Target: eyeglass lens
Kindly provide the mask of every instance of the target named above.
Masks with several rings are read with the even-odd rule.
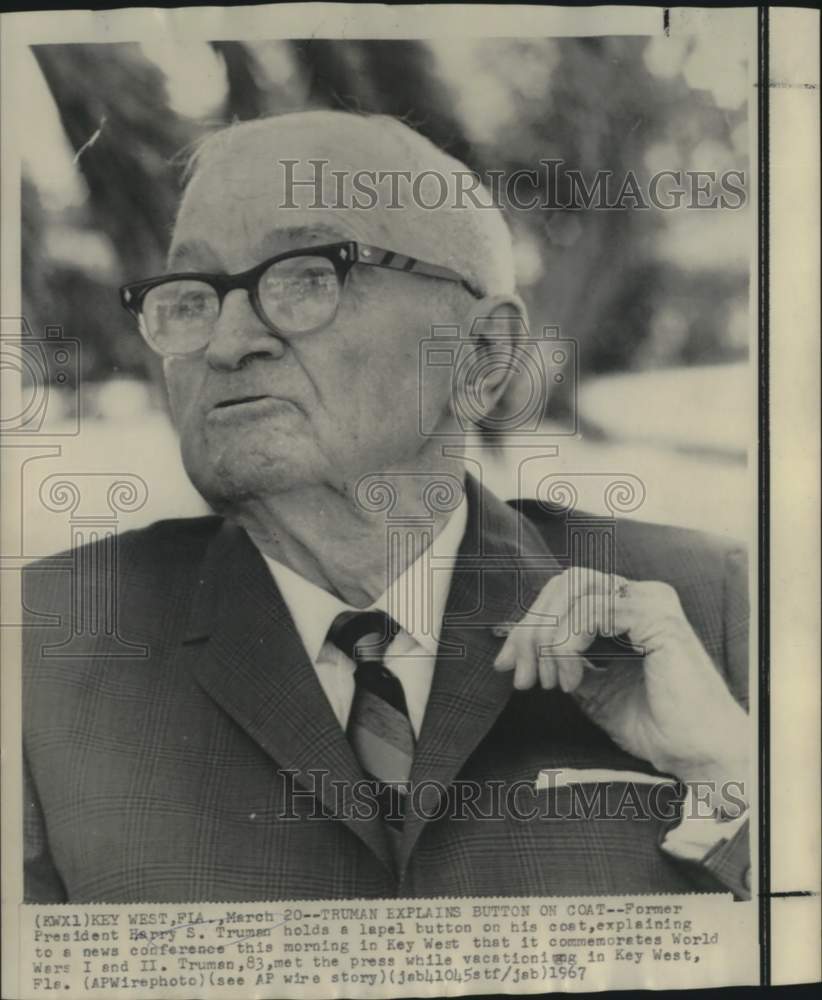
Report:
[[[334,317],[339,302],[339,284],[333,263],[326,258],[317,256],[298,256],[275,262],[262,273],[257,281],[256,294],[260,310],[274,329],[285,334],[305,333],[319,328]],[[145,295],[142,305],[142,326],[146,338],[160,353],[173,354],[191,353],[206,347],[221,310],[219,294],[211,285],[199,279],[176,279],[154,287]]]

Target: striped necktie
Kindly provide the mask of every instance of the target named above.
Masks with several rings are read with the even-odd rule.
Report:
[[[360,613],[344,612],[337,616],[329,631],[329,639],[355,663],[355,689],[347,729],[348,738],[367,778],[372,782],[380,814],[395,841],[402,830],[407,784],[410,777],[415,741],[401,682],[384,664],[384,654],[400,628],[393,619],[382,611]]]

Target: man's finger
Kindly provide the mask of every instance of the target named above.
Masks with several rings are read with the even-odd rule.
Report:
[[[513,637],[509,634],[495,660],[493,665],[496,670],[503,671],[513,669],[516,664],[516,658],[517,652]]]
[[[517,644],[517,663],[514,676],[514,687],[520,690],[530,688],[536,683],[538,670],[537,665],[537,654],[533,637],[529,634],[524,641],[520,640]]]
[[[560,686],[564,692],[569,693],[577,689],[584,677],[585,671],[581,657],[577,656],[562,656],[558,658],[558,677]]]
[[[551,647],[550,651],[558,658],[583,653],[590,647],[598,635],[610,637],[630,633],[637,617],[637,604],[625,598],[616,597],[610,592],[598,590],[586,593],[571,601],[567,608],[560,613],[558,625],[545,636]]]
[[[558,681],[556,661],[551,655],[543,655],[538,658],[540,685],[547,690],[553,689],[556,685]]]
[[[579,644],[575,641],[570,651],[580,651],[587,647],[597,633],[618,634],[613,628],[615,615],[622,598],[618,597],[618,593],[626,592],[635,585],[623,577],[605,574],[585,567],[573,567],[549,581],[532,609],[542,621],[550,619],[554,625],[551,631],[544,634],[546,643],[557,648],[564,648],[571,636],[588,635],[588,642]]]

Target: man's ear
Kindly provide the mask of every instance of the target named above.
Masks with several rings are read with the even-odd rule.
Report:
[[[528,338],[527,313],[524,303],[516,294],[487,296],[473,304],[466,318],[468,333],[460,353],[460,359],[455,373],[454,404],[465,419],[478,426],[489,426],[514,377],[521,371],[521,356],[524,345]]]

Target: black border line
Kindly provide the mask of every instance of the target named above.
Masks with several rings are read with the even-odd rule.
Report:
[[[758,59],[758,282],[758,388],[759,398],[758,421],[759,438],[758,473],[759,508],[758,645],[759,678],[758,704],[759,756],[759,901],[760,985],[767,986],[771,984],[770,819],[770,579],[770,535],[769,340],[770,278],[769,229],[769,13],[767,5],[758,7],[757,55]]]

